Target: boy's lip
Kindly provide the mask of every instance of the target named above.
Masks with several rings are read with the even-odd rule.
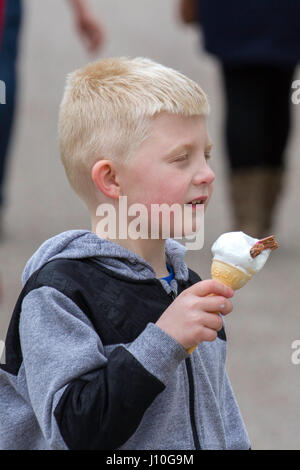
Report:
[[[201,203],[205,203],[208,198],[208,196],[203,195],[201,196],[196,197],[187,203],[188,204],[192,204],[196,202],[194,201],[201,201]]]

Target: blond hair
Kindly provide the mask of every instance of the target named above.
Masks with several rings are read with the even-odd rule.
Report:
[[[145,58],[123,58],[107,58],[92,63],[68,75],[59,115],[59,142],[62,161],[70,184],[80,197],[89,205],[94,197],[95,188],[91,177],[92,166],[99,160],[106,159],[126,164],[148,135],[150,119],[159,113],[166,112],[188,116],[209,114],[209,106],[206,96],[199,85],[179,72]]]

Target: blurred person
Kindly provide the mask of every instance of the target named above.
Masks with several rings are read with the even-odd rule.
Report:
[[[18,40],[22,16],[20,0],[0,0],[0,67],[0,80],[4,82],[5,86],[5,104],[0,104],[0,127],[1,131],[0,140],[0,238],[2,234],[2,225],[4,198],[4,177],[7,164],[8,149],[11,135],[15,109],[16,91],[17,86],[16,79],[16,64],[18,45]]]
[[[241,2],[237,0],[180,0],[180,13],[184,22],[196,25],[202,32],[206,51],[216,56],[221,64],[221,73],[225,96],[226,121],[224,126],[227,147],[229,188],[234,216],[234,229],[243,231],[259,238],[268,233],[271,229],[277,201],[281,194],[286,173],[286,163],[285,152],[290,129],[291,86],[296,67],[300,57],[300,3],[290,0],[255,0],[251,2]]]
[[[3,210],[5,202],[4,187],[6,170],[15,112],[16,108],[17,86],[17,74],[16,69],[19,44],[19,37],[22,20],[22,0],[0,0],[0,80],[5,83],[6,93],[6,104],[0,104],[0,127],[1,131],[0,140],[0,239],[3,234]],[[91,9],[87,0],[68,0],[72,10],[75,26],[78,33],[81,37],[86,47],[89,52],[95,52],[102,46],[104,39],[104,35],[103,28],[100,21]]]

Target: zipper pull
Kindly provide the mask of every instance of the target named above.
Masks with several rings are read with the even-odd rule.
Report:
[[[176,297],[175,293],[172,291],[171,291],[169,295],[170,295],[172,299],[173,301]]]

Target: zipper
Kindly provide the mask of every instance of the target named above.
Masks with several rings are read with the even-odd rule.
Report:
[[[175,293],[172,291],[171,290],[170,294],[167,295],[171,296],[171,297],[173,301],[176,297]]]
[[[195,394],[194,379],[193,375],[192,370],[191,358],[187,358],[185,361],[186,368],[188,377],[189,387],[189,408],[191,425],[193,437],[194,445],[196,450],[201,450],[201,447],[197,431],[195,415]],[[172,290],[169,295],[173,300],[177,297],[176,296]]]
[[[197,450],[201,450],[201,447],[199,439],[197,432],[195,414],[195,397],[194,378],[192,372],[191,358],[187,358],[185,361],[186,365],[189,383],[189,394],[190,416],[192,430],[195,449]]]

